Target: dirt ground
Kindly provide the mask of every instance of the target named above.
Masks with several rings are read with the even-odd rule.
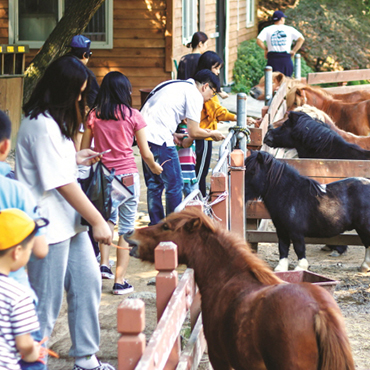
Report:
[[[334,296],[340,307],[344,316],[349,337],[351,343],[357,370],[370,370],[370,274],[359,273],[357,269],[363,260],[364,256],[364,246],[350,246],[346,255],[337,258],[329,256],[330,252],[323,252],[320,245],[307,245],[307,257],[309,261],[311,271],[340,282],[335,291]],[[153,280],[157,273],[151,264],[141,262],[131,257],[128,269],[127,276],[128,281],[134,286],[135,292],[126,296],[115,296],[111,294],[112,280],[102,280],[102,299],[100,309],[101,339],[101,348],[97,355],[102,361],[108,362],[117,368],[117,343],[119,336],[116,330],[116,314],[119,303],[126,298],[142,298],[146,305],[146,326],[145,333],[148,340],[156,324],[155,291]],[[70,345],[68,330],[66,304],[64,304],[50,341],[50,347],[60,355],[60,359],[50,358],[49,365],[50,370],[72,369],[74,361],[67,356]],[[278,261],[278,252],[276,244],[259,244],[258,255],[274,269]],[[142,191],[140,199],[137,227],[145,226],[149,221],[146,206],[145,184],[142,182]],[[296,262],[296,256],[291,248],[290,257],[290,269],[294,269]],[[115,251],[111,249],[111,259],[115,261]],[[180,274],[186,266],[179,266]],[[217,155],[216,150],[213,160],[214,165]],[[206,357],[202,367],[206,367]]]

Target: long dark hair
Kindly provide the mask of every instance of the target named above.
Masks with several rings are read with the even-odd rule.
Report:
[[[26,117],[35,118],[40,114],[47,115],[48,112],[58,125],[63,135],[69,139],[73,139],[77,133],[80,125],[84,118],[85,95],[86,89],[82,94],[81,89],[88,78],[87,68],[78,60],[74,57],[70,56],[63,56],[50,64],[34,89],[29,100],[23,107],[24,112]],[[78,101],[80,94],[81,94],[81,102]]]
[[[216,67],[221,66],[223,65],[223,61],[221,57],[216,53],[212,51],[207,51],[201,55],[199,59],[196,72],[201,71],[199,70],[205,69],[212,70],[212,67]]]
[[[119,120],[118,112],[120,112],[122,119],[125,119],[124,106],[128,108],[131,116],[132,110],[131,112],[132,101],[131,94],[132,88],[129,79],[121,73],[117,71],[107,73],[103,79],[103,80],[93,108],[95,111],[96,117],[105,120]]]
[[[191,42],[190,42],[185,46],[188,48],[192,47],[190,48],[194,49],[198,46],[200,42],[204,42],[203,43],[208,40],[208,36],[203,32],[199,31],[193,34]]]

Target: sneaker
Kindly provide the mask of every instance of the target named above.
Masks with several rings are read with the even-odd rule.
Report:
[[[113,286],[113,294],[116,295],[121,295],[133,292],[134,290],[133,286],[131,285],[126,281],[124,281],[124,284],[115,283]]]
[[[98,359],[99,362],[99,366],[95,367],[93,369],[89,369],[92,370],[116,370],[113,366],[107,363],[101,363]],[[73,370],[88,370],[88,369],[82,367],[76,364],[74,364]]]
[[[114,275],[109,267],[105,265],[101,265],[100,268],[102,279],[114,279]]]

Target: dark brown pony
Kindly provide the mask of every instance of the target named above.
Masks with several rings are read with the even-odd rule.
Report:
[[[277,278],[267,265],[252,252],[244,240],[219,227],[198,210],[188,210],[178,213],[174,213],[157,225],[135,230],[126,239],[131,245],[135,244],[130,254],[143,260],[154,262],[154,248],[162,241],[172,241],[178,245],[178,261],[194,269],[196,281],[201,292],[204,331],[207,342],[210,361],[214,370],[304,370],[335,370],[354,369],[354,363],[341,312],[332,296],[323,288],[307,283],[287,284]]]
[[[360,95],[367,93],[365,91],[361,90],[346,94],[340,94],[343,100],[339,100],[322,89],[320,88],[301,84],[303,85],[295,86],[288,91],[286,99],[288,110],[292,110],[299,106],[306,104],[314,106],[328,114],[335,124],[339,128],[357,135],[368,135],[370,132],[370,100],[365,100],[354,102],[349,102],[348,98],[349,94],[357,93]]]

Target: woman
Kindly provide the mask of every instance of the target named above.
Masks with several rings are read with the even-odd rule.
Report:
[[[214,94],[213,98],[204,103],[202,112],[201,113],[201,118],[200,127],[204,129],[217,130],[217,124],[221,121],[236,121],[237,117],[235,114],[231,113],[224,107],[220,103],[217,95]],[[195,168],[200,191],[205,198],[206,195],[206,179],[209,170],[212,152],[212,139],[209,138],[204,140],[196,140],[196,166]],[[200,57],[197,68],[197,72],[204,69],[208,69],[218,76],[223,65],[223,60],[218,55],[218,54],[212,51],[207,51]]]
[[[186,55],[182,57],[179,63],[178,69],[178,73],[177,78],[181,80],[186,80],[193,77],[197,68],[198,62],[201,55],[203,53],[207,50],[207,43],[208,37],[205,33],[201,32],[196,32],[193,36],[191,42],[186,45],[187,48],[192,48],[192,53]]]
[[[154,159],[153,155],[149,148],[145,133],[146,124],[140,112],[132,107],[131,90],[131,84],[127,77],[118,71],[108,72],[103,80],[93,108],[90,112],[88,117],[85,131],[82,140],[82,148],[90,148],[94,137],[94,147],[99,153],[108,149],[112,150],[101,158],[108,169],[115,169],[115,173],[122,182],[126,184],[133,194],[117,207],[113,207],[108,223],[113,233],[114,226],[117,221],[117,211],[119,216],[118,229],[119,239],[117,253],[117,261],[115,277],[109,267],[109,257],[110,245],[100,244],[101,259],[100,264],[102,278],[115,279],[112,292],[117,295],[133,292],[134,288],[125,280],[125,276],[129,261],[129,251],[120,248],[128,248],[128,244],[124,239],[125,234],[134,229],[140,191],[140,179],[132,148],[133,139],[136,138],[142,158],[154,174],[159,175],[163,169]]]
[[[83,110],[79,102],[85,98],[88,74],[85,66],[74,57],[64,56],[51,63],[38,83],[29,100],[23,107],[25,117],[22,122],[17,138],[16,155],[16,175],[19,180],[29,186],[35,197],[40,208],[40,214],[51,221],[46,231],[46,237],[49,244],[49,253],[45,259],[31,261],[28,266],[29,277],[39,299],[38,314],[43,337],[50,337],[62,303],[64,287],[67,293],[69,327],[72,344],[69,355],[75,358],[74,370],[96,369],[103,370],[114,369],[110,365],[100,363],[95,354],[99,349],[100,331],[98,317],[101,289],[100,273],[86,229],[80,222],[81,215],[92,225],[94,238],[98,241],[110,244],[112,239],[111,232],[106,222],[82,191],[77,181],[77,164],[92,164],[85,158],[96,153],[88,149],[76,153],[73,140],[83,119]]]

